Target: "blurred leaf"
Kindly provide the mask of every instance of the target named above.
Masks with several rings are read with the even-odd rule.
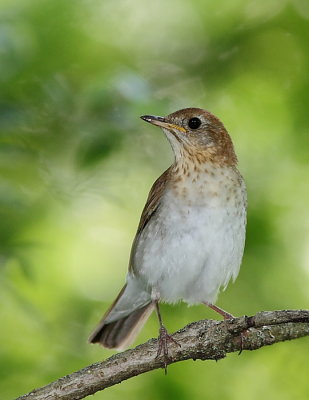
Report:
[[[307,0],[275,1],[170,1],[53,0],[3,1],[0,5],[0,271],[0,338],[3,345],[0,350],[1,398],[11,398],[113,353],[87,344],[87,336],[124,281],[131,244],[148,189],[153,181],[168,166],[172,153],[162,135],[138,119],[143,113],[165,115],[182,107],[195,106],[209,109],[220,117],[232,135],[249,192],[247,245],[240,277],[219,297],[219,304],[238,314],[276,308],[305,308],[308,303],[308,141],[309,119],[308,115],[309,19]],[[305,340],[255,352],[232,356],[221,362],[187,362],[172,366],[167,379],[159,370],[109,389],[108,399],[147,397],[152,398],[236,399],[268,397],[274,399],[306,399],[309,389],[305,366],[308,343]],[[173,330],[192,320],[214,316],[202,306],[167,305],[163,307],[165,323]],[[153,317],[139,337],[140,342],[157,334],[157,321]],[[97,393],[95,399],[106,398],[106,393]],[[289,366],[282,367],[289,358]]]

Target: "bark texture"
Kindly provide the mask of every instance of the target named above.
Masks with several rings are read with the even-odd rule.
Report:
[[[250,317],[246,316],[223,321],[203,320],[189,324],[174,334],[173,338],[179,343],[180,347],[173,343],[169,343],[169,364],[189,359],[216,360],[226,357],[227,353],[244,350],[255,350],[268,345],[309,335],[309,310],[282,310],[260,312]],[[147,342],[135,348],[116,354],[104,361],[93,364],[57,380],[45,386],[20,397],[16,400],[78,400],[135,376],[164,366],[162,357],[156,358],[158,344],[156,339],[152,339]]]

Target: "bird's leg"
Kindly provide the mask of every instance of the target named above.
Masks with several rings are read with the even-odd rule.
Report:
[[[233,315],[227,312],[215,305],[208,303],[203,303],[213,310],[221,315],[225,320],[227,319],[231,319],[236,318]]]
[[[167,373],[167,367],[169,359],[168,354],[168,342],[172,342],[178,346],[180,347],[180,344],[170,335],[168,333],[163,323],[159,307],[158,300],[154,300],[156,311],[158,317],[160,328],[159,327],[158,348],[156,358],[160,357],[161,354],[163,354],[164,367],[165,371],[165,376]]]
[[[218,313],[223,316],[224,320],[225,320],[236,318],[233,315],[227,312],[215,305],[208,303],[203,303]],[[240,347],[239,356],[243,350],[244,336],[246,335],[247,331],[247,330],[245,331],[240,333]]]

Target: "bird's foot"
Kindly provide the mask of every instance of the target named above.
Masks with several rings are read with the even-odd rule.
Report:
[[[246,335],[247,337],[248,331],[247,329],[241,332],[240,331],[239,340],[239,349],[240,347],[238,354],[239,355],[241,354],[244,348],[244,342]],[[224,320],[229,320],[235,318],[233,315],[228,313],[223,310],[220,309],[220,314],[223,316]]]
[[[235,318],[236,317],[229,313],[215,305],[206,303],[205,304],[213,310],[220,314],[222,317],[223,315],[224,320],[227,320]],[[239,356],[242,352],[244,348],[244,340],[247,335],[248,331],[246,330],[240,333],[240,335],[239,340],[240,338],[240,349],[238,354]]]
[[[244,348],[244,342],[246,335],[247,337],[248,331],[247,329],[241,332],[240,331],[239,340],[239,344],[240,348],[238,354],[239,355],[241,354]],[[228,320],[233,319],[236,317],[232,315],[221,309],[219,313],[223,316],[224,320]]]
[[[181,347],[181,345],[170,335],[168,333],[165,327],[161,326],[159,331],[158,344],[158,349],[156,357],[156,359],[163,355],[163,360],[164,364],[165,376],[167,373],[167,366],[170,360],[169,358],[168,351],[168,342],[172,342],[178,346]]]
[[[247,337],[249,332],[248,329],[243,330],[245,331],[240,332],[240,338],[239,336],[240,345],[240,349],[238,353],[238,355],[240,355],[244,349],[245,338]]]

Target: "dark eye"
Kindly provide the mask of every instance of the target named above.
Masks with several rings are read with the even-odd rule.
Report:
[[[188,126],[192,129],[197,129],[199,128],[201,124],[201,120],[199,119],[200,118],[195,117],[191,118],[188,122]]]

